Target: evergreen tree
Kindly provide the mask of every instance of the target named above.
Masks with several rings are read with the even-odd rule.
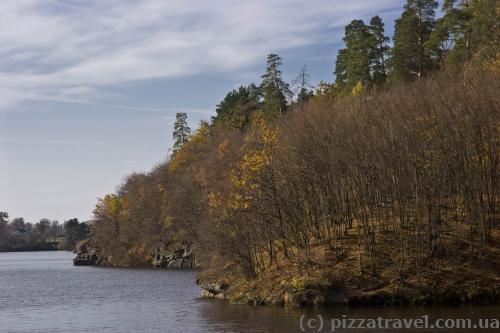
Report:
[[[482,58],[490,60],[494,60],[498,61],[500,50],[500,2],[497,0],[472,0],[465,2],[461,2],[460,9],[461,13],[461,17],[465,18],[465,34],[466,39],[464,43],[466,48],[466,56],[470,57],[476,54]]]
[[[179,150],[182,145],[188,140],[190,133],[191,135],[191,130],[187,123],[187,114],[183,112],[176,114],[176,120],[174,124],[174,130],[173,134],[174,144],[173,149],[174,153]]]
[[[493,0],[473,0],[467,1],[447,0],[443,3],[442,11],[446,14],[436,22],[436,26],[427,43],[426,48],[429,53],[442,62],[447,62],[462,63],[479,52],[480,56],[491,59],[495,58],[500,48],[500,26],[498,23],[498,14],[500,11],[500,2]]]
[[[291,95],[291,92],[288,83],[283,81],[280,67],[282,63],[282,59],[279,55],[271,53],[267,58],[267,65],[265,73],[261,76],[262,80],[261,88],[263,93],[264,101],[264,111],[268,116],[273,117],[279,114],[284,114],[287,110],[287,97]]]
[[[2,238],[6,237],[8,221],[9,220],[9,216],[7,212],[0,211],[0,240],[1,242]]]
[[[434,0],[407,0],[402,16],[396,20],[393,40],[394,44],[391,61],[393,79],[399,79],[408,80],[414,77],[419,78],[433,67],[433,62],[431,57],[425,47],[435,23],[434,16],[438,3]]]
[[[343,48],[338,51],[338,52],[335,65],[335,69],[334,73],[336,77],[336,81],[335,82],[337,86],[343,89],[347,83],[347,68],[348,56],[347,49]]]
[[[347,50],[347,83],[349,88],[353,87],[360,81],[368,84],[371,82],[370,67],[370,59],[371,37],[367,27],[362,20],[355,20],[346,26],[344,39]]]
[[[371,35],[372,41],[373,44],[371,48],[370,60],[370,67],[372,79],[373,84],[377,85],[381,85],[385,83],[387,77],[386,66],[386,55],[389,49],[388,43],[390,38],[384,35],[385,30],[383,21],[379,16],[375,16],[371,18],[369,27],[368,28]]]
[[[259,109],[261,101],[261,90],[254,84],[252,84],[247,87],[242,86],[229,92],[221,102],[217,106],[216,111],[217,115],[212,118],[214,124],[225,123],[242,131],[249,125],[252,114]]]
[[[354,87],[361,81],[365,85],[370,85],[372,81],[370,70],[371,59],[372,55],[371,51],[374,46],[374,40],[368,28],[362,20],[354,20],[345,27],[345,37],[343,38],[346,47],[338,52],[335,71],[337,83],[346,90],[350,91]]]

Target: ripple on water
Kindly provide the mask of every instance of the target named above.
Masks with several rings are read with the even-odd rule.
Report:
[[[387,318],[410,318],[425,314],[448,318],[465,317],[485,318],[498,316],[500,307],[442,309],[349,309],[342,308],[310,311],[269,307],[255,307],[239,305],[230,305],[223,302],[201,299],[198,287],[194,284],[195,272],[178,270],[128,269],[85,267],[73,267],[71,260],[74,255],[70,252],[26,252],[22,253],[0,253],[0,333],[49,332],[145,332],[300,332],[299,320],[302,314],[313,315],[321,314],[326,318],[339,318],[346,313],[351,318],[375,318],[379,316]]]

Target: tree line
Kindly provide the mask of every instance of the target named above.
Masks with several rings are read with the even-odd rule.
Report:
[[[305,67],[291,85],[283,80],[280,68],[282,60],[277,54],[269,54],[261,83],[242,86],[229,92],[216,108],[216,115],[191,133],[185,114],[178,114],[174,128],[174,151],[169,160],[156,166],[151,172],[131,174],[121,185],[116,193],[105,195],[97,204],[91,226],[92,235],[105,259],[116,265],[140,265],[149,262],[156,251],[181,243],[194,245],[199,263],[205,271],[230,272],[249,280],[275,273],[286,278],[341,272],[363,277],[375,276],[394,285],[486,285],[498,276],[498,261],[499,129],[499,110],[498,3],[489,0],[445,1],[443,18],[434,20],[436,2],[408,0],[396,25],[392,49],[388,45],[381,19],[375,16],[367,26],[359,19],[346,26],[345,48],[339,51],[335,70],[336,82],[321,82],[315,89],[311,88]]]
[[[385,33],[384,23],[378,15],[370,19],[369,24],[365,24],[363,20],[354,20],[345,27],[344,48],[340,49],[337,56],[335,69],[336,85],[341,89],[349,92],[364,89],[380,88],[389,85],[420,78],[438,69],[454,63],[462,63],[472,57],[496,58],[499,45],[498,5],[495,1],[485,0],[460,1],[454,0],[445,0],[442,7],[443,17],[435,18],[438,2],[434,0],[408,0],[400,17],[396,20],[392,42],[392,48],[389,44],[390,39]]]
[[[89,237],[89,223],[79,222],[77,218],[68,220],[61,224],[56,220],[52,220],[44,218],[36,223],[26,222],[24,218],[18,217],[9,220],[9,216],[7,212],[0,212],[0,251],[28,251],[51,250],[73,250],[77,242],[81,240]]]

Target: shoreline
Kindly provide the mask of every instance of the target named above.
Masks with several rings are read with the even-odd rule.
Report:
[[[475,293],[450,289],[444,289],[440,292],[434,292],[422,290],[418,292],[409,288],[402,288],[395,290],[384,288],[368,292],[360,292],[346,293],[342,290],[338,291],[331,289],[322,289],[318,286],[295,291],[285,291],[281,290],[276,293],[271,293],[265,298],[258,294],[248,290],[242,291],[231,290],[229,285],[222,283],[204,283],[197,280],[197,284],[202,290],[202,294],[204,298],[221,300],[233,304],[244,304],[256,306],[270,306],[304,308],[331,307],[341,306],[374,308],[383,307],[406,307],[447,306],[451,307],[479,305],[484,306],[500,304],[500,287],[482,288]]]
[[[52,252],[59,251],[74,252],[70,250],[63,250],[59,249],[55,248],[57,249],[42,249],[38,250],[30,249],[24,249],[6,250],[0,250],[0,253],[4,253],[21,252]]]

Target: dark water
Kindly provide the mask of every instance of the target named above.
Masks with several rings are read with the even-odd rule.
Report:
[[[220,301],[207,300],[199,298],[200,290],[194,283],[195,271],[180,271],[73,267],[71,260],[74,254],[67,252],[27,252],[23,253],[0,253],[0,332],[271,332],[332,331],[331,319],[381,318],[415,318],[428,314],[432,319],[443,318],[471,318],[475,324],[477,318],[499,318],[500,307],[425,308],[357,309],[336,308],[327,310],[302,310],[271,307],[254,307],[242,305],[229,305]],[[500,330],[470,329],[455,330],[411,329],[406,332],[500,332]],[[370,329],[348,330],[337,328],[336,332],[356,331],[361,332],[396,332],[401,330]],[[323,321],[323,328],[319,329],[321,322],[319,315]]]

